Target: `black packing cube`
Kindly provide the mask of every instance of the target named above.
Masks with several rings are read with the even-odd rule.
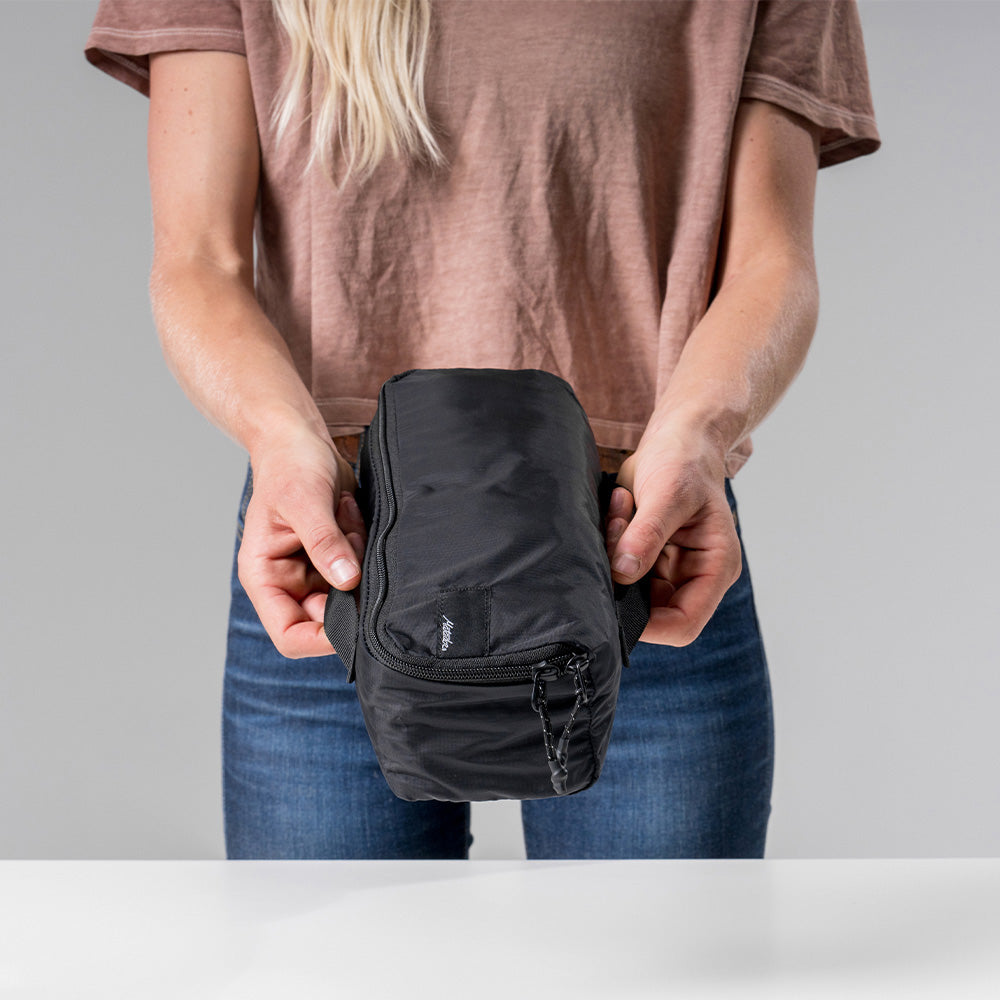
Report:
[[[394,794],[404,800],[470,801],[538,798],[578,793],[598,781],[610,740],[622,670],[649,617],[649,577],[626,587],[613,582],[602,528],[615,478],[601,469],[595,439],[584,410],[568,382],[542,369],[411,369],[386,379],[360,451],[357,499],[369,532],[359,586],[351,592],[329,589],[324,631],[348,670],[381,771]]]

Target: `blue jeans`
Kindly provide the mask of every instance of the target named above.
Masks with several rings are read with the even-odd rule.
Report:
[[[527,858],[763,858],[773,775],[773,719],[769,676],[744,549],[742,571],[697,639],[683,648],[639,642],[622,677],[611,740],[602,774],[592,787],[569,797],[522,801],[521,808]],[[253,482],[249,464],[236,527],[223,698],[222,739],[225,842],[227,859],[465,859],[472,841],[469,803],[400,800],[394,796],[382,776],[366,730],[355,690],[338,655],[292,659],[278,653],[238,579],[236,559]],[[725,491],[734,514],[737,506],[728,478]]]

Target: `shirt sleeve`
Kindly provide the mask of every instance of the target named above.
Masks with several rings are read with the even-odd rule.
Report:
[[[857,0],[759,0],[751,43],[743,75],[740,97],[766,100],[797,113],[821,127],[818,168],[822,168],[874,152],[882,145],[874,115],[865,49]]]
[[[110,76],[127,84],[149,97],[149,54],[156,52],[178,50],[222,50],[246,55],[240,0],[100,0],[84,50],[87,61]]]

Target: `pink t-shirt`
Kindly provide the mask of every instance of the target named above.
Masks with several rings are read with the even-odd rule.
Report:
[[[690,335],[715,294],[714,273],[734,118],[740,98],[764,98],[821,125],[821,169],[879,149],[857,0],[434,0],[425,87],[427,109],[450,167],[441,170],[386,158],[367,183],[352,179],[339,194],[315,169],[304,182],[299,176],[310,151],[308,127],[289,131],[279,147],[265,124],[290,52],[269,0],[101,0],[84,51],[89,63],[149,96],[148,54],[171,49],[221,49],[247,56],[261,140],[262,172],[256,220],[256,296],[287,345],[333,436],[357,433],[373,418],[382,381],[398,371],[427,367],[543,368],[564,377],[576,391],[605,458],[633,451]],[[752,453],[748,435],[726,455],[726,474],[732,477]]]

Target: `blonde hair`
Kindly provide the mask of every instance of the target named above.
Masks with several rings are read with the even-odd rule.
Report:
[[[272,107],[271,126],[280,142],[304,93],[311,69],[320,83],[310,113],[315,120],[312,146],[305,172],[319,159],[323,172],[335,183],[331,161],[335,123],[341,149],[351,149],[344,182],[355,169],[368,178],[390,149],[397,159],[402,155],[441,166],[446,161],[433,134],[424,99],[423,77],[431,25],[430,0],[272,0],[276,17],[286,31],[291,45],[290,63]]]

